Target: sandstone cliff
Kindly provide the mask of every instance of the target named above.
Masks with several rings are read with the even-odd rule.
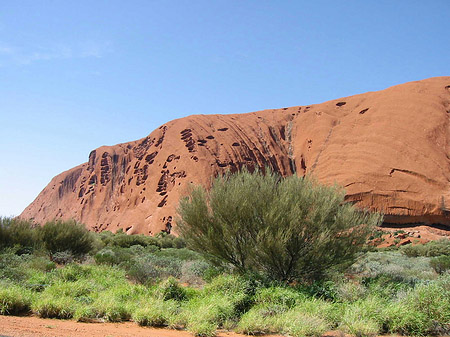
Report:
[[[283,175],[311,174],[324,183],[336,182],[346,188],[348,198],[359,206],[383,211],[387,223],[414,223],[450,225],[450,77],[439,77],[395,86],[379,92],[371,92],[318,104],[231,115],[195,115],[168,122],[143,139],[113,146],[103,146],[90,153],[88,162],[56,176],[20,216],[40,223],[56,218],[80,220],[95,231],[124,229],[128,233],[155,234],[162,230],[176,230],[173,226],[179,197],[186,192],[190,184],[208,184],[213,176],[226,170],[234,171],[243,165],[251,167],[268,165]]]

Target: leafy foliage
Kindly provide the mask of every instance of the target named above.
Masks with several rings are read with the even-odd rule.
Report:
[[[203,254],[218,264],[231,264],[242,273],[250,272],[263,274],[276,280],[287,281],[302,279],[320,279],[328,270],[342,268],[349,265],[366,240],[373,226],[380,223],[381,215],[359,210],[350,204],[344,202],[345,191],[336,186],[330,187],[321,185],[308,177],[300,178],[296,176],[282,178],[267,169],[266,175],[259,171],[252,173],[245,170],[236,174],[229,174],[216,178],[210,190],[199,187],[193,189],[190,195],[180,201],[178,225],[178,229],[189,247]]]
[[[413,245],[408,245],[403,247],[402,252],[406,255],[410,257],[417,257],[421,256],[432,257],[442,256],[443,255],[450,256],[450,239],[442,239],[437,241],[431,241],[427,243],[423,244]]]
[[[89,253],[93,247],[94,240],[92,234],[87,230],[83,224],[76,223],[75,221],[52,221],[46,223],[44,226],[40,228],[40,233],[45,249],[49,251],[52,255],[59,252],[69,251],[78,256]]]

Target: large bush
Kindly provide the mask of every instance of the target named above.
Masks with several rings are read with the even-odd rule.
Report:
[[[241,272],[256,272],[281,281],[289,281],[303,279],[320,279],[329,269],[348,266],[366,240],[373,226],[380,223],[382,217],[376,213],[369,213],[344,202],[345,191],[336,186],[324,186],[307,177],[301,178],[294,176],[283,178],[269,171],[265,175],[261,171],[249,172],[245,170],[236,174],[226,174],[215,179],[210,190],[206,191],[202,186],[194,188],[188,197],[181,199],[179,209],[178,230],[189,246],[220,264],[232,264]]]
[[[92,250],[94,243],[94,239],[92,233],[89,232],[83,224],[77,223],[74,221],[50,221],[40,228],[40,235],[45,248],[52,254],[69,251],[76,256],[80,256],[88,253]]]
[[[19,253],[26,253],[32,251],[39,243],[36,236],[35,231],[33,227],[30,222],[16,218],[0,217],[0,250],[10,247],[16,247]]]

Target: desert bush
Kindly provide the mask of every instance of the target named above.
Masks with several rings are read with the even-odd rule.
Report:
[[[434,281],[427,283],[420,284],[415,288],[410,290],[401,298],[397,301],[391,302],[384,311],[385,324],[389,332],[416,336],[433,335],[445,335],[450,333],[450,275],[445,275]]]
[[[159,298],[165,301],[169,300],[182,301],[186,299],[187,297],[185,289],[182,287],[180,285],[176,279],[172,277],[169,277],[169,278],[162,282],[159,286],[156,293]]]
[[[7,286],[3,285],[0,289],[0,314],[5,315],[15,315],[27,313],[30,311],[33,296],[32,292],[22,287],[14,285]]]
[[[381,278],[385,280],[390,280],[391,283],[405,284],[412,286],[425,280],[431,280],[437,277],[430,265],[430,257],[408,257],[397,251],[378,251],[376,252],[369,252],[361,256],[351,267],[349,272],[364,277],[368,280]]]
[[[10,252],[5,252],[2,254],[0,254],[0,279],[10,280],[18,283],[26,279],[27,274],[25,270],[22,265],[29,257],[25,255],[19,256],[14,253]]]
[[[256,305],[248,311],[241,316],[236,328],[236,332],[245,334],[250,335],[256,335],[260,334],[275,333],[279,331],[274,327],[273,316],[280,313],[280,311],[275,310],[264,305]],[[281,313],[285,313],[286,309],[281,309]]]
[[[205,282],[204,279],[206,277],[208,269],[212,267],[206,261],[197,260],[195,261],[187,261],[183,263],[181,270],[181,277],[180,281],[192,285],[201,285]]]
[[[152,245],[155,246],[159,246],[156,238],[148,236],[141,234],[128,235],[122,232],[118,232],[114,234],[107,231],[105,231],[100,234],[101,239],[106,246],[114,246],[124,248],[129,248],[135,245],[139,245],[144,247]]]
[[[344,311],[339,324],[338,329],[347,333],[358,336],[374,336],[382,331],[384,318],[384,309],[387,303],[383,299],[377,296],[370,296],[364,299],[360,300],[344,307]]]
[[[289,335],[295,337],[302,337],[306,336],[317,337],[322,336],[330,327],[328,323],[322,318],[316,315],[302,312],[298,312],[294,309],[278,317],[278,321],[276,324],[281,332]]]
[[[52,261],[58,264],[69,264],[73,262],[74,262],[75,257],[73,253],[69,250],[65,250],[67,251],[59,251],[52,254]]]
[[[274,305],[286,308],[291,308],[295,306],[297,302],[305,299],[305,295],[302,293],[292,288],[288,287],[279,287],[271,286],[273,287],[262,288],[258,289],[255,295],[253,300],[256,305]]]
[[[103,294],[92,304],[95,314],[96,318],[99,318],[104,321],[111,322],[118,322],[131,319],[131,311],[129,306],[125,302],[117,301],[114,297]]]
[[[187,330],[198,336],[209,336],[214,335],[217,328],[221,326],[226,320],[236,316],[236,306],[239,301],[236,297],[223,295],[224,294],[214,294],[216,295],[205,296],[193,299],[183,308],[185,310],[184,314],[186,318],[186,326]]]
[[[39,256],[33,255],[31,259],[26,263],[26,267],[27,269],[38,270],[42,271],[47,272],[54,270],[56,268],[56,264],[52,261],[49,260],[48,257]]]
[[[72,318],[75,312],[77,307],[77,303],[74,299],[67,296],[47,296],[41,295],[33,302],[31,308],[34,314],[42,318],[51,318],[68,319]]]
[[[45,249],[52,255],[59,252],[69,251],[76,256],[81,256],[90,252],[93,247],[94,240],[92,234],[85,227],[85,226],[74,221],[50,221],[40,228],[40,236],[43,242]]]
[[[183,239],[179,237],[177,237],[171,234],[167,234],[166,232],[159,232],[155,237],[157,244],[162,248],[173,248],[180,249],[185,247],[186,245]]]
[[[171,276],[177,278],[181,277],[181,271],[182,261],[168,257],[153,255],[155,254],[148,254],[146,255],[136,257],[129,265],[127,273],[131,279],[142,284],[154,283],[160,280],[165,279]]]
[[[176,315],[179,307],[178,303],[176,301],[172,300],[165,301],[156,299],[152,299],[139,304],[139,305],[132,314],[132,320],[138,324],[142,326],[152,326],[156,327],[167,326],[174,315]]]
[[[242,273],[252,272],[261,273],[271,278],[287,282],[294,280],[319,279],[329,270],[342,268],[355,260],[355,255],[365,242],[373,226],[380,223],[382,217],[376,213],[370,214],[344,202],[345,192],[336,186],[330,187],[321,185],[311,179],[292,176],[284,179],[266,169],[265,175],[259,170],[253,174],[245,170],[236,174],[226,174],[215,179],[210,190],[206,191],[203,187],[196,187],[188,197],[181,199],[179,209],[178,230],[190,248],[199,252],[216,263],[231,264]]]
[[[94,259],[97,264],[115,265],[119,265],[128,261],[132,260],[133,256],[132,251],[129,249],[117,247],[105,247],[99,251],[94,255]]]
[[[0,217],[0,250],[10,247],[16,247],[16,252],[19,254],[28,253],[32,252],[35,248],[39,246],[39,239],[36,235],[36,231],[30,222],[24,220],[5,217]]]
[[[367,288],[362,285],[358,282],[346,280],[339,283],[336,287],[336,299],[340,301],[347,302],[354,302],[365,297],[367,293]]]
[[[410,257],[417,257],[421,256],[432,257],[442,256],[443,255],[450,256],[450,239],[440,239],[442,240],[431,241],[425,244],[409,245],[403,247],[402,252],[406,255]]]
[[[434,257],[430,260],[430,264],[433,269],[439,274],[443,274],[449,270],[450,270],[450,255],[445,255],[441,256]]]

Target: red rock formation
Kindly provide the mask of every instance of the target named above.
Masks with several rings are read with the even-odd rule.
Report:
[[[360,206],[384,212],[387,223],[414,223],[450,225],[450,130],[449,126],[450,98],[450,77],[440,77],[395,86],[382,91],[367,93],[309,106],[302,106],[231,115],[195,115],[168,122],[151,133],[148,137],[132,142],[98,148],[90,153],[88,162],[56,176],[20,216],[41,223],[54,218],[75,218],[97,231],[108,229],[114,231],[122,228],[129,233],[154,234],[162,230],[170,230],[173,224],[179,197],[187,191],[190,184],[208,184],[214,175],[225,170],[235,171],[242,166],[254,167],[268,165],[285,176],[295,173],[299,175],[312,174],[320,181],[329,184],[336,182],[346,188],[348,198]]]

